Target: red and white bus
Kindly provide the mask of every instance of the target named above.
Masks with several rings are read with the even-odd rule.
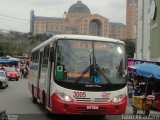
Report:
[[[124,114],[126,110],[127,100],[127,85],[125,77],[126,72],[125,71],[126,67],[125,54],[125,47],[124,42],[119,40],[102,37],[91,36],[83,35],[55,35],[49,39],[39,45],[32,50],[30,69],[31,69],[28,84],[29,89],[32,94],[34,104],[35,102],[41,103],[44,107],[46,112],[57,114],[74,114],[97,115],[105,115],[109,114],[116,115]]]

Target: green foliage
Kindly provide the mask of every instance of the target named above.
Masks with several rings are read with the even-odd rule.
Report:
[[[3,57],[7,55],[14,56],[14,57],[19,56],[23,56],[27,54],[30,55],[32,49],[36,46],[42,42],[46,40],[50,37],[52,36],[48,36],[45,34],[41,34],[34,36],[28,33],[29,34],[19,34],[13,31],[11,32],[9,32],[11,33],[7,35],[9,36],[0,36],[0,56],[4,56]]]

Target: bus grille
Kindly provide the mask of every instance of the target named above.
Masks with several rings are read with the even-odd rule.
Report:
[[[104,114],[106,110],[105,108],[93,109],[87,109],[83,107],[79,107],[77,108],[79,112],[79,113],[84,114]]]
[[[91,98],[76,98],[76,101],[79,102],[91,102]]]
[[[95,99],[87,98],[76,98],[76,102],[97,102],[108,103],[110,99],[108,98],[93,98]]]
[[[95,97],[94,102],[103,102],[108,103],[110,99],[108,98],[96,98]]]

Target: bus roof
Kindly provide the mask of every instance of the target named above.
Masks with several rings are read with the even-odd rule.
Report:
[[[44,42],[40,44],[36,47],[32,49],[32,52],[37,51],[39,49],[40,49],[45,46],[48,45],[53,42],[57,40],[58,39],[66,39],[66,40],[70,39],[85,40],[101,41],[105,41],[119,43],[124,44],[124,42],[117,39],[108,38],[104,37],[96,36],[85,35],[81,35],[67,34],[58,34],[60,35],[55,35]]]

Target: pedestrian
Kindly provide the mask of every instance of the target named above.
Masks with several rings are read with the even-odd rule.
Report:
[[[22,64],[20,67],[21,78],[24,78],[24,66]]]
[[[25,65],[24,72],[24,78],[27,78],[28,74],[28,67],[29,66]]]

